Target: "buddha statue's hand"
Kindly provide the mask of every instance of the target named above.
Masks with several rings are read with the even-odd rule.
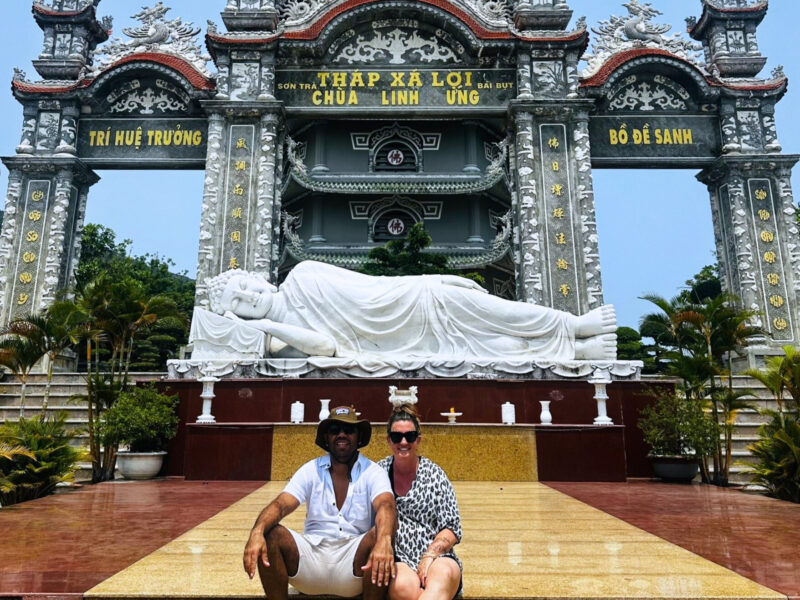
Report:
[[[455,286],[485,293],[489,292],[479,284],[473,280],[468,278],[455,275],[442,275],[441,278],[442,284]]]
[[[229,319],[234,320],[239,320],[239,321],[243,320],[243,319],[231,311],[229,310],[225,312],[223,316]]]

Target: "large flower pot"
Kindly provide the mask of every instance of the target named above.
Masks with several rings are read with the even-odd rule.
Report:
[[[156,452],[123,452],[118,452],[117,459],[117,466],[122,476],[127,479],[136,480],[144,480],[154,478],[160,471],[166,452],[162,451]]]
[[[692,456],[650,456],[653,471],[655,476],[667,482],[688,483],[692,481],[698,473],[699,467],[699,462],[697,458]]]

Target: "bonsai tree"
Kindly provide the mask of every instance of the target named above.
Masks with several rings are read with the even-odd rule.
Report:
[[[393,276],[435,274],[448,274],[462,276],[472,280],[481,285],[485,285],[485,280],[478,272],[465,273],[449,267],[449,259],[443,254],[437,254],[425,251],[432,243],[432,238],[425,228],[423,223],[419,222],[413,225],[404,239],[398,239],[387,242],[385,246],[373,248],[367,254],[368,258],[360,272],[375,276]]]
[[[176,397],[159,393],[152,384],[120,393],[116,403],[104,413],[100,428],[100,432],[104,442],[111,445],[124,444],[128,446],[130,452],[157,452],[165,450],[168,442],[176,434],[179,420],[175,410],[177,402]]]

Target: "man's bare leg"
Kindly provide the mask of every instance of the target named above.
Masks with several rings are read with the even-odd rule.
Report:
[[[292,534],[283,526],[277,525],[266,534],[266,541],[270,566],[266,567],[259,559],[258,570],[264,592],[269,600],[288,600],[288,577],[296,575],[299,564],[299,552]]]
[[[374,527],[364,535],[356,551],[353,563],[353,574],[358,577],[362,577],[363,584],[362,591],[362,596],[363,600],[381,600],[386,597],[388,586],[379,586],[372,583],[372,575],[371,571],[365,571],[361,568],[366,564],[372,550],[376,542],[376,531]]]
[[[582,338],[589,338],[606,334],[615,333],[617,328],[617,322],[615,310],[613,305],[608,304],[592,310],[585,314],[576,317],[575,326],[575,337],[579,339]]]

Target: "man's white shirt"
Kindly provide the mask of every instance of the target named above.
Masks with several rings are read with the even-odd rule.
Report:
[[[329,454],[305,463],[289,481],[283,491],[295,497],[301,504],[305,502],[307,507],[304,534],[311,543],[317,544],[324,539],[343,539],[361,535],[373,527],[375,516],[372,505],[375,498],[383,493],[392,493],[391,485],[386,471],[369,459],[360,454],[351,470],[351,479],[345,500],[340,511],[337,507],[330,471],[331,459]]]

